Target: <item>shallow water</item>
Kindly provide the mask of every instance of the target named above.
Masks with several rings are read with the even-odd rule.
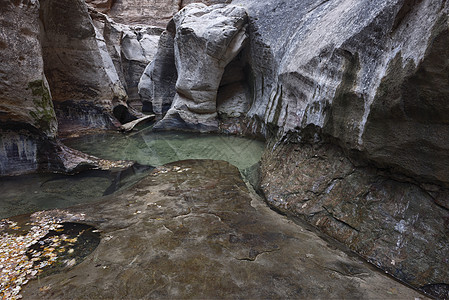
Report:
[[[206,159],[225,160],[238,167],[244,174],[248,174],[260,160],[264,146],[264,142],[234,136],[214,135],[172,132],[160,133],[153,133],[147,129],[142,131],[125,135],[117,132],[109,132],[65,140],[64,143],[71,147],[104,159],[119,160],[133,160],[143,165],[158,166],[175,161],[189,159]],[[42,174],[0,178],[0,218],[8,217],[47,209],[60,208],[96,201],[103,196],[134,183],[150,172],[152,168],[136,166],[130,171],[119,173],[114,173],[102,171],[87,171],[76,175]]]
[[[243,170],[259,162],[264,146],[263,142],[235,136],[208,134],[173,132],[152,132],[148,129],[143,131],[126,135],[114,132],[110,132],[65,140],[64,143],[68,146],[73,148],[98,157],[115,160],[136,160],[139,164],[157,166],[176,161],[190,159],[206,159],[223,160],[228,162]]]

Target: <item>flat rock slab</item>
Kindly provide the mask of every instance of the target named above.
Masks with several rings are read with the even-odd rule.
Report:
[[[82,216],[82,222],[93,225],[101,231],[102,238],[98,248],[81,263],[66,271],[30,282],[23,290],[23,299],[106,299],[176,298],[291,298],[412,299],[423,296],[373,269],[368,264],[325,241],[316,234],[269,209],[264,203],[249,191],[236,168],[226,162],[203,160],[191,160],[173,163],[157,169],[149,176],[130,188],[118,193],[99,203],[74,207],[64,212],[72,216]]]

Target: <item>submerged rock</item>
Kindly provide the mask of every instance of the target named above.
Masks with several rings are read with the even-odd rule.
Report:
[[[219,161],[192,161],[175,162],[161,168],[132,187],[96,204],[79,206],[63,211],[74,223],[78,217],[80,222],[92,225],[100,230],[102,239],[97,249],[81,263],[62,273],[54,274],[28,283],[23,290],[24,298],[68,299],[73,298],[256,298],[364,298],[368,299],[389,298],[417,298],[421,295],[374,270],[357,258],[324,241],[311,231],[276,214],[250,193],[240,177],[238,170],[227,163]],[[61,211],[49,211],[43,214],[55,214],[62,219],[69,219],[61,215]]]

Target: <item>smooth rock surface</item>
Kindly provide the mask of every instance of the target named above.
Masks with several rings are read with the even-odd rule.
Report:
[[[97,249],[81,263],[61,273],[48,276],[28,283],[23,290],[24,298],[66,299],[81,298],[109,299],[114,298],[338,298],[390,299],[423,298],[420,294],[379,273],[357,258],[342,251],[320,238],[313,232],[281,216],[269,209],[249,192],[242,180],[237,169],[224,162],[216,161],[185,161],[174,163],[158,169],[133,187],[96,204],[80,206],[62,211],[48,211],[48,215],[93,225],[101,231],[101,241]]]
[[[108,49],[105,39],[101,33],[94,25],[84,1],[64,1],[42,0],[41,5],[41,12],[43,24],[43,48],[44,70],[49,83],[55,105],[66,109],[58,109],[58,120],[62,131],[72,124],[66,124],[66,119],[75,122],[79,119],[71,115],[83,115],[84,103],[96,110],[96,114],[87,115],[87,122],[80,122],[78,127],[95,128],[104,123],[108,128],[114,128],[117,124],[112,111],[115,106],[120,105],[126,106],[127,94],[118,74]],[[103,119],[111,120],[105,123]],[[84,102],[79,106],[78,102]]]
[[[114,22],[111,18],[106,15],[90,9],[90,15],[94,22],[95,27],[99,30],[105,41],[108,51],[120,80],[126,91],[128,98],[128,102],[140,99],[137,90],[137,86],[140,78],[145,68],[153,59],[157,50],[159,38],[163,30],[157,27],[145,25],[134,25],[121,24]]]
[[[1,1],[0,6],[1,11],[0,20],[1,24],[0,31],[0,122],[16,122],[29,124],[42,131],[49,137],[55,137],[57,129],[57,122],[52,103],[52,98],[44,72],[44,63],[42,57],[40,38],[39,13],[39,3],[35,1],[25,1],[17,5],[12,1]]]
[[[163,119],[154,126],[158,129],[181,129],[205,132],[218,130],[217,108],[216,97],[225,67],[236,57],[243,47],[247,38],[246,29],[247,16],[245,10],[238,6],[213,5],[208,7],[203,4],[190,4],[173,17],[176,30],[174,41],[175,63],[178,75],[176,83],[176,93],[171,107]]]
[[[331,1],[311,0],[298,2],[293,0],[274,1],[236,0],[232,4],[241,5],[247,9],[250,16],[250,50],[246,53],[251,69],[250,80],[253,84],[253,104],[248,115],[258,117],[284,134],[290,131],[301,133],[306,127],[315,126],[345,149],[358,151],[372,162],[383,168],[390,168],[418,179],[448,185],[449,180],[448,123],[446,119],[449,100],[448,57],[448,2],[441,0],[414,1],[410,0],[379,1],[367,0],[361,1],[345,0]]]
[[[151,63],[147,65],[143,73],[140,78],[138,85],[138,90],[142,103],[142,110],[144,111],[153,112],[159,115],[165,114],[171,106],[174,97],[176,93],[176,88],[177,72],[175,63],[174,48],[175,25],[173,21],[168,25],[166,30],[162,33],[158,43],[157,52]]]

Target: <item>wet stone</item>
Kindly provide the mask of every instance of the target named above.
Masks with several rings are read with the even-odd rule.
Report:
[[[98,203],[81,205],[60,211],[43,212],[71,222],[89,224],[101,232],[101,240],[97,248],[80,263],[62,271],[30,282],[22,289],[23,299],[128,299],[151,298],[281,298],[412,299],[425,297],[386,276],[348,252],[343,251],[339,245],[324,241],[313,231],[282,216],[271,210],[253,193],[248,190],[237,168],[224,161],[198,160],[189,160],[173,163],[157,168],[149,175],[131,187],[108,196]]]

